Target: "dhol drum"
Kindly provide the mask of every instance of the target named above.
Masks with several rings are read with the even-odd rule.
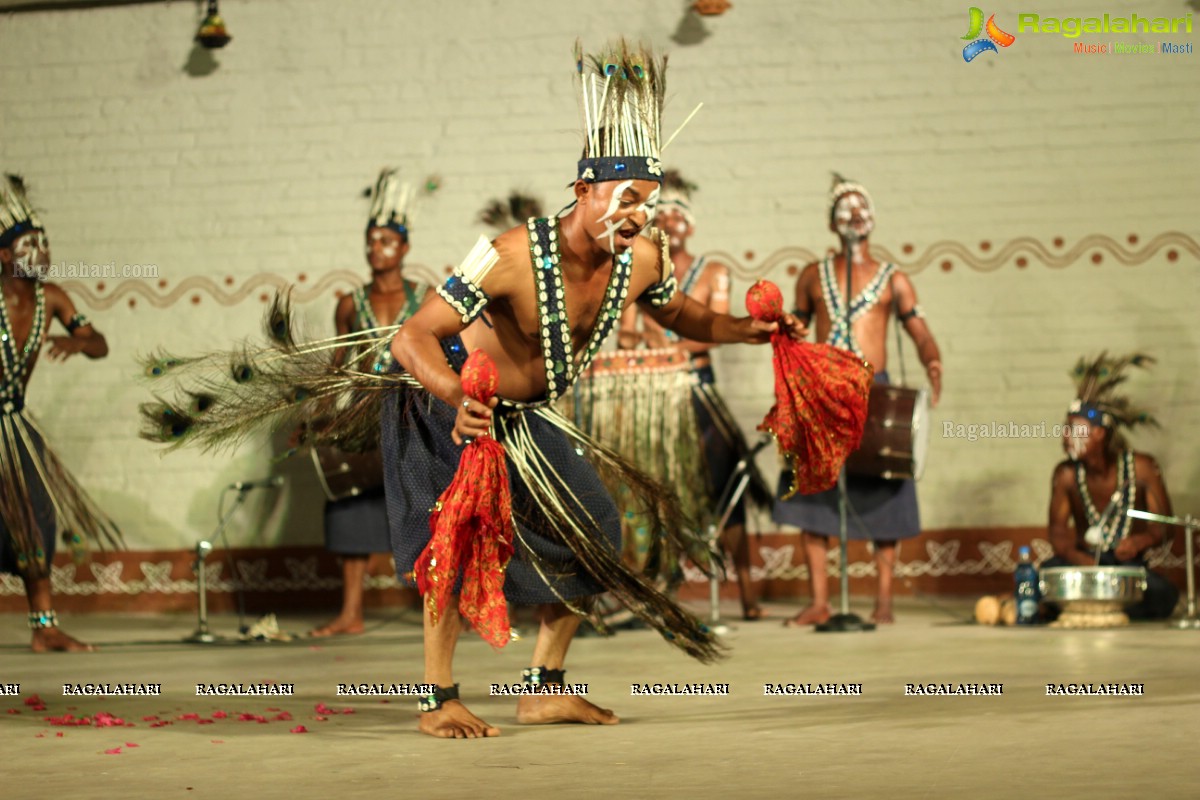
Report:
[[[1039,575],[1039,584],[1043,600],[1058,603],[1063,611],[1051,627],[1078,628],[1099,628],[1126,625],[1129,621],[1123,610],[1125,606],[1141,601],[1147,585],[1146,569],[1142,567],[1120,566],[1070,566],[1044,568]]]
[[[846,461],[845,468],[849,474],[894,479],[918,479],[923,475],[931,426],[929,393],[927,389],[915,389],[884,384],[873,384],[869,395],[868,416],[861,445]]]
[[[383,467],[381,450],[376,449],[360,453],[347,452],[331,446],[311,448],[311,456],[321,485],[328,499],[333,502],[357,496],[383,486]]]

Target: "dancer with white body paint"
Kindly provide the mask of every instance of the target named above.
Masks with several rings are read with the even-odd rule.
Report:
[[[391,346],[397,362],[422,388],[402,387],[383,403],[383,442],[389,519],[398,575],[407,581],[430,538],[429,511],[455,474],[463,441],[492,435],[505,446],[513,497],[516,552],[503,572],[506,601],[539,606],[540,628],[524,680],[534,692],[519,697],[517,722],[616,724],[616,715],[577,696],[549,690],[562,685],[566,653],[591,596],[608,590],[673,644],[704,661],[718,654],[710,631],[619,560],[621,517],[596,468],[623,479],[677,554],[708,560],[703,545],[682,532],[672,491],[645,477],[572,427],[552,406],[586,369],[626,308],[635,303],[665,328],[697,341],[764,343],[778,326],[714,313],[679,293],[661,242],[640,235],[651,220],[662,177],[659,141],[663,62],[621,43],[599,58],[577,56],[587,144],[573,185],[574,203],[555,219],[534,218],[490,241],[483,237],[446,283],[400,329]],[[455,612],[434,617],[425,609],[425,682],[438,690],[421,701],[420,731],[441,738],[473,738],[498,735],[499,731],[470,712],[459,699],[451,664],[462,623]],[[469,352],[488,353],[498,369],[498,397],[485,404],[464,395],[459,374]],[[782,323],[791,332],[796,324],[790,314]]]

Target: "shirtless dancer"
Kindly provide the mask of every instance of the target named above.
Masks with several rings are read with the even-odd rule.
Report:
[[[653,217],[663,171],[659,157],[660,64],[647,54],[619,46],[597,61],[577,58],[585,87],[599,90],[580,92],[585,99],[609,98],[605,107],[587,106],[587,145],[573,185],[575,203],[557,219],[537,219],[478,245],[443,287],[401,329],[393,341],[393,354],[433,398],[400,408],[385,402],[383,435],[390,521],[398,575],[408,575],[429,538],[428,511],[453,474],[462,441],[494,433],[499,438],[520,435],[537,453],[510,457],[510,471],[515,458],[533,459],[538,468],[553,472],[587,513],[586,536],[617,560],[621,518],[593,468],[549,421],[513,403],[552,401],[566,391],[616,325],[624,309],[635,302],[660,325],[694,341],[765,343],[776,326],[714,313],[677,292],[660,245],[640,235]],[[536,513],[518,521],[525,547],[555,569],[544,578],[521,547],[506,569],[505,594],[510,602],[539,605],[540,629],[524,682],[537,685],[561,683],[567,651],[580,619],[564,604],[608,589],[563,551],[569,532],[536,530]],[[500,730],[472,714],[459,699],[452,671],[453,652],[462,627],[457,613],[443,613],[436,622],[425,610],[425,681],[439,689],[421,702],[420,731],[444,738],[496,736]],[[616,724],[618,716],[576,695],[522,695],[517,704],[517,722]],[[457,373],[468,352],[478,349],[488,352],[499,370],[498,398],[485,405],[464,396]],[[535,490],[513,479],[514,510]],[[783,323],[791,332],[797,323],[789,316]]]
[[[842,252],[806,266],[796,282],[795,312],[803,321],[815,320],[817,340],[853,351],[874,366],[876,383],[888,383],[886,338],[889,322],[894,312],[913,342],[932,388],[932,403],[936,405],[941,392],[942,369],[938,347],[925,321],[911,281],[892,264],[881,264],[870,254],[869,237],[874,227],[873,205],[865,187],[838,177],[830,197],[829,229],[843,242]],[[897,541],[921,533],[914,481],[847,476],[849,503],[853,511],[848,528],[851,539],[869,538],[873,543],[878,574],[878,593],[872,620],[878,623],[893,623],[892,590]],[[838,489],[814,495],[795,495],[789,500],[775,503],[774,521],[800,527],[811,578],[812,603],[784,625],[806,625],[824,623],[830,616],[827,564],[829,538],[839,534]],[[851,288],[856,294],[851,306],[851,330],[846,327],[845,289],[847,274],[844,252],[851,253]],[[790,485],[790,476],[784,475],[782,486]]]
[[[23,182],[14,174],[0,177],[0,423],[0,477],[4,483],[0,504],[0,572],[19,575],[24,583],[28,603],[33,652],[94,650],[59,629],[52,601],[50,574],[59,529],[75,551],[82,553],[85,536],[111,541],[117,538],[116,530],[69,475],[45,443],[40,428],[24,410],[26,390],[43,344],[48,343],[48,358],[59,363],[80,352],[93,360],[108,355],[106,339],[80,314],[62,288],[43,279],[50,265],[49,244],[43,227],[28,202]],[[57,320],[68,335],[49,335],[51,322]]]

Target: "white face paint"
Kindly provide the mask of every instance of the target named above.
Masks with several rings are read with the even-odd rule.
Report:
[[[388,235],[384,229],[374,228],[368,233],[365,253],[368,263],[375,269],[387,269],[393,266],[400,254],[403,241],[397,236]]]
[[[605,214],[597,220],[597,223],[605,225],[605,231],[600,235],[607,240],[609,252],[615,252],[615,234],[623,221],[614,223],[611,219],[618,209],[623,195],[633,184],[632,179],[619,183],[613,190],[608,207]]]
[[[849,193],[839,198],[834,208],[834,217],[835,230],[840,238],[854,241],[866,239],[874,229],[873,213],[870,206],[862,196],[856,193]]]
[[[1065,438],[1065,449],[1069,458],[1076,461],[1080,460],[1086,451],[1089,439],[1090,429],[1088,425],[1076,422],[1068,422],[1068,427]]]
[[[18,237],[11,245],[15,272],[26,277],[36,277],[49,267],[49,249],[48,240],[43,231],[38,230],[26,233]]]

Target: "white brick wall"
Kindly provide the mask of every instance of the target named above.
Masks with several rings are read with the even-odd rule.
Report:
[[[1063,37],[1020,35],[1012,48],[962,63],[967,5],[955,2],[840,3],[835,7],[783,0],[744,2],[705,25],[712,34],[698,47],[670,43],[683,4],[443,0],[436,2],[226,2],[222,10],[235,38],[206,78],[183,73],[197,19],[191,3],[17,15],[0,18],[0,166],[26,174],[50,231],[55,261],[156,263],[169,288],[194,275],[241,285],[258,272],[313,279],[332,269],[361,270],[362,190],[382,164],[399,164],[414,178],[436,170],[445,185],[416,222],[412,261],[435,268],[458,260],[479,233],[473,217],[484,201],[517,186],[542,196],[551,209],[564,200],[579,142],[570,83],[570,50],[576,35],[594,46],[613,33],[646,38],[671,52],[669,128],[701,100],[706,106],[667,154],[700,187],[698,247],[763,257],[790,245],[821,252],[833,242],[824,224],[828,173],[834,168],[869,184],[879,209],[876,241],[896,254],[908,242],[920,253],[939,240],[1000,244],[1021,236],[1072,243],[1089,234],[1150,237],[1172,229],[1200,239],[1195,196],[1200,180],[1195,83],[1200,56],[1077,57]],[[1183,251],[1173,264],[1161,253],[1137,267],[1082,259],[1059,270],[1039,263],[978,273],[960,262],[947,274],[935,263],[913,278],[945,355],[946,395],[936,420],[1057,422],[1071,392],[1065,373],[1082,351],[1141,347],[1160,356],[1159,369],[1131,387],[1156,405],[1166,428],[1136,440],[1160,456],[1179,510],[1196,512],[1200,493],[1197,291],[1197,256]],[[262,309],[255,292],[237,306],[220,306],[208,295],[160,310],[143,300],[91,313],[113,347],[107,362],[41,365],[31,403],[70,465],[118,519],[133,547],[181,547],[212,529],[219,486],[268,471],[268,453],[251,446],[217,458],[184,451],[162,458],[136,438],[135,407],[147,391],[133,381],[132,355],[166,345],[182,351],[218,347],[254,332]],[[964,441],[935,438],[921,497],[927,527],[1037,524],[1044,518],[1049,470],[1060,452],[1055,441]],[[320,541],[319,505],[304,465],[291,465],[296,479],[278,505],[254,506],[230,531],[235,543]],[[727,347],[718,362],[723,384],[749,430],[770,404],[766,352]],[[1042,15],[1079,16],[1097,12],[1094,2],[1036,3]],[[1186,13],[1180,3],[1149,0],[1135,5],[1142,15]],[[331,297],[303,309],[316,330],[329,323]],[[1004,10],[1000,26],[1015,33],[1015,12]]]

